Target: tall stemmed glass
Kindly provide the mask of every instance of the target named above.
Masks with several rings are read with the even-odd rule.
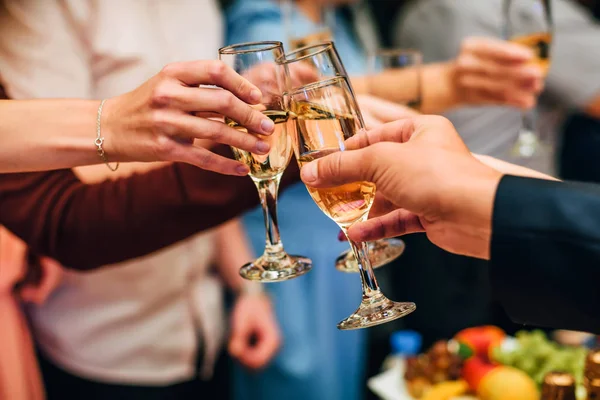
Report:
[[[330,41],[326,41],[301,48],[288,53],[282,63],[286,66],[290,74],[286,74],[288,90],[293,90],[304,85],[335,77],[342,77],[346,80],[352,94],[354,94],[349,78],[334,43]],[[369,256],[374,268],[378,268],[385,265],[399,257],[404,252],[405,244],[401,239],[383,239],[368,243]],[[335,266],[339,271],[351,273],[359,272],[358,264],[352,250],[347,250],[336,258]],[[362,126],[364,122],[359,112],[358,117]]]
[[[240,44],[224,47],[219,50],[219,58],[259,88],[263,95],[262,102],[259,106],[261,111],[275,123],[275,132],[270,136],[261,136],[262,139],[270,143],[271,149],[267,155],[258,155],[232,147],[235,158],[249,166],[250,175],[258,190],[263,211],[266,231],[266,244],[264,254],[256,260],[243,266],[240,271],[241,276],[250,280],[269,282],[283,281],[303,275],[311,269],[311,262],[307,257],[289,255],[285,252],[280,235],[277,216],[277,198],[279,184],[284,171],[289,163],[292,152],[291,138],[287,131],[289,125],[288,116],[282,97],[285,79],[285,68],[275,62],[284,55],[282,42],[256,42]],[[228,125],[240,130],[247,131],[238,121],[227,120]]]
[[[509,41],[529,47],[536,55],[534,63],[540,66],[546,75],[550,64],[550,50],[553,34],[552,16],[550,0],[505,0],[503,9],[505,36]],[[542,142],[536,129],[536,114],[535,109],[523,114],[521,128],[515,145],[512,152],[515,157],[529,158],[535,155],[543,146]]]
[[[364,127],[359,117],[360,112],[347,81],[344,77],[338,77],[307,85],[286,94],[286,101],[296,126],[294,144],[294,151],[300,167],[321,157],[346,149],[346,140],[362,131]],[[348,239],[357,261],[362,283],[362,301],[358,309],[349,317],[338,324],[339,329],[344,330],[364,328],[388,322],[413,312],[416,308],[415,303],[398,303],[391,301],[384,296],[379,287],[369,259],[367,243],[355,242]],[[307,188],[312,198],[323,212],[336,223],[346,235],[350,226],[356,222],[365,220],[375,197],[375,184],[363,181],[325,189]]]
[[[313,20],[307,23],[305,14],[296,6],[296,0],[280,0],[283,22],[288,42],[285,47],[291,51],[320,42],[332,40],[332,33],[335,23],[335,10],[328,0],[321,0],[318,2],[312,2],[316,12]]]

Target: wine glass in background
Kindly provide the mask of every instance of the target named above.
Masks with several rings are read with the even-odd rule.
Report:
[[[301,167],[321,157],[346,149],[346,140],[364,130],[357,104],[345,77],[335,77],[299,88],[286,94],[286,101],[295,129],[294,150],[297,161]],[[338,324],[339,329],[344,330],[364,328],[388,322],[413,312],[416,308],[415,303],[398,303],[391,301],[384,296],[379,287],[369,259],[367,243],[348,240],[358,264],[362,285],[362,300],[358,309],[349,317]],[[365,220],[374,201],[376,188],[373,183],[364,181],[351,183],[336,187],[323,189],[307,188],[312,198],[322,211],[337,224],[346,235],[350,226],[356,222]]]
[[[395,87],[393,88],[396,101],[409,107],[415,108],[419,108],[422,98],[422,81],[421,77],[422,65],[422,55],[419,51],[407,49],[381,49],[369,55],[368,59],[367,88],[369,94],[374,96],[383,97],[387,97],[385,92],[389,86],[390,80],[396,79],[395,76],[402,75],[402,81],[406,83],[401,93],[398,93]]]
[[[317,12],[315,13],[314,20],[309,24],[297,22],[306,20],[306,16],[296,7],[295,0],[280,0],[284,27],[288,42],[286,48],[292,51],[313,44],[332,40],[332,34],[335,24],[335,11],[332,5],[328,1],[324,0],[312,4]]]
[[[322,42],[294,50],[286,54],[285,59],[280,61],[287,68],[286,79],[286,90],[291,91],[305,85],[331,78],[340,77],[345,79],[352,94],[354,95],[351,84],[343,64],[333,42]],[[401,239],[382,239],[368,244],[369,256],[374,268],[382,267],[400,256],[406,247]],[[336,260],[335,266],[339,271],[353,273],[359,272],[358,264],[352,250],[344,251]],[[361,126],[365,126],[362,116],[359,112],[357,116]]]
[[[262,102],[259,106],[261,111],[275,123],[275,132],[269,136],[261,136],[262,139],[270,143],[271,149],[267,155],[258,155],[232,147],[235,158],[244,163],[251,169],[249,175],[257,187],[265,221],[266,235],[266,246],[263,255],[256,260],[243,266],[240,271],[241,276],[250,280],[269,282],[283,281],[303,275],[311,269],[311,261],[305,257],[288,255],[285,251],[280,236],[277,215],[277,197],[280,180],[291,158],[292,150],[291,136],[287,134],[288,124],[288,115],[282,98],[285,79],[285,68],[275,62],[284,55],[282,42],[256,42],[240,44],[224,47],[219,50],[219,59],[228,65],[260,89],[263,95]],[[226,120],[227,125],[243,131],[247,130],[236,121]]]
[[[550,0],[504,0],[503,10],[505,38],[511,42],[523,45],[531,49],[536,56],[534,63],[541,67],[546,76],[550,63],[550,51],[553,35],[552,17]],[[512,151],[514,157],[529,158],[535,155],[542,146],[542,142],[536,129],[536,111],[535,109],[523,113],[522,124],[516,143]]]

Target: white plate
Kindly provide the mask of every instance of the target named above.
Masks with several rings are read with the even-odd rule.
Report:
[[[404,378],[405,366],[405,361],[401,359],[394,359],[391,368],[369,379],[367,383],[370,390],[371,390],[383,400],[415,400],[410,395],[407,389]]]

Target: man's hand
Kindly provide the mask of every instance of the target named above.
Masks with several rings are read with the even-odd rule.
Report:
[[[232,328],[229,343],[229,351],[232,357],[236,358],[241,364],[250,369],[259,369],[264,367],[275,355],[280,347],[281,337],[269,298],[264,294],[243,294],[237,300],[232,315]]]
[[[489,258],[492,213],[495,191],[502,174],[483,164],[473,157],[449,121],[442,117],[425,116],[401,120],[353,137],[347,141],[349,151],[335,153],[306,165],[302,170],[302,178],[306,185],[313,187],[331,187],[362,180],[375,182],[378,194],[377,213],[385,213],[362,223],[358,223],[350,228],[349,235],[355,241],[367,241],[424,231],[433,243],[451,252],[482,258]]]

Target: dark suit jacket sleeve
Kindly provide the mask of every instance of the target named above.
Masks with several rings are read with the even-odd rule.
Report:
[[[173,165],[113,181],[109,180],[93,185],[84,184],[69,170],[29,173],[0,174],[0,224],[4,225],[28,244],[33,252],[55,258],[67,267],[83,270],[91,269],[145,255],[172,244],[200,231],[212,228],[259,204],[257,192],[250,178],[226,176],[202,170],[186,164]],[[298,181],[298,167],[293,161],[284,177],[282,187]]]
[[[496,293],[508,313],[516,322],[529,325],[578,330],[600,333],[600,186],[594,185],[557,182],[506,176],[500,182],[495,201],[493,219],[493,234],[491,246],[492,282]]]

